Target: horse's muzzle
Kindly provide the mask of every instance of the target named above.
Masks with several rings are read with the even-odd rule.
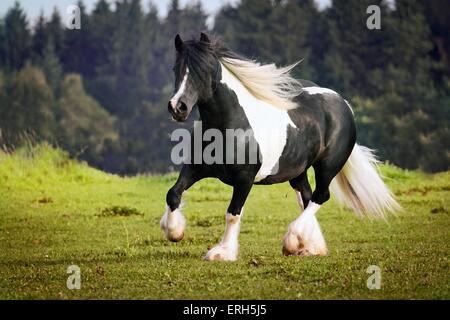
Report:
[[[179,101],[175,103],[173,101],[169,101],[168,106],[168,110],[171,114],[174,120],[178,122],[182,122],[186,121],[186,120],[189,115],[189,111],[187,106],[184,102],[180,101]]]

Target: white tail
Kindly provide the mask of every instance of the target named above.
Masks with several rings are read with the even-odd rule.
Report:
[[[368,216],[384,218],[386,212],[393,212],[401,210],[401,206],[397,203],[392,194],[383,181],[378,172],[377,167],[378,161],[371,149],[355,144],[354,148],[349,158],[340,173],[333,180],[330,187],[331,191],[338,200],[351,209],[360,216]]]

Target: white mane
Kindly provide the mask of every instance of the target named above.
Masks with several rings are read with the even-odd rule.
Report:
[[[258,99],[268,103],[282,110],[288,110],[296,108],[297,104],[292,100],[301,93],[302,86],[299,81],[293,78],[289,72],[300,63],[300,61],[286,67],[278,68],[273,64],[262,65],[254,61],[249,61],[225,57],[219,58],[223,65],[245,86],[248,91]]]

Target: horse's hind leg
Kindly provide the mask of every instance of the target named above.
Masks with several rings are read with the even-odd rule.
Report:
[[[311,201],[313,196],[306,171],[298,177],[289,182],[296,192],[300,207],[303,212],[300,216],[289,225],[288,231],[283,240],[283,246],[282,251],[284,255],[325,255],[327,252],[326,244],[324,239],[318,222],[315,216],[315,214],[321,206]]]
[[[306,208],[301,216],[291,223],[283,244],[283,253],[287,254],[308,255],[325,255],[327,252],[326,244],[324,239],[318,222],[315,216],[322,204],[329,200],[330,196],[329,186],[333,179],[340,171],[346,162],[351,152],[354,143],[350,138],[348,141],[348,148],[342,147],[338,148],[336,144],[331,144],[326,155],[319,161],[313,165],[315,174],[316,187]]]

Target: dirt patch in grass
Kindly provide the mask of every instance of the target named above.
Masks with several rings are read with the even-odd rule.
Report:
[[[442,207],[436,207],[438,208],[433,208],[430,212],[433,214],[443,213],[446,214],[448,213],[448,210],[446,208]]]
[[[211,220],[210,222],[208,219],[200,219],[195,222],[196,227],[197,226],[202,227],[208,227],[212,226]]]
[[[410,195],[418,193],[422,195],[422,196],[426,196],[429,192],[450,191],[450,186],[444,185],[446,186],[428,186],[420,188],[418,187],[414,187],[407,190],[394,192],[396,193],[395,194],[399,196],[402,195]]]
[[[51,197],[45,196],[37,200],[38,203],[43,204],[53,203],[53,199]]]
[[[111,206],[113,207],[109,207],[102,209],[101,213],[97,215],[101,217],[114,216],[143,216],[144,214],[135,208],[128,207],[124,206]]]

